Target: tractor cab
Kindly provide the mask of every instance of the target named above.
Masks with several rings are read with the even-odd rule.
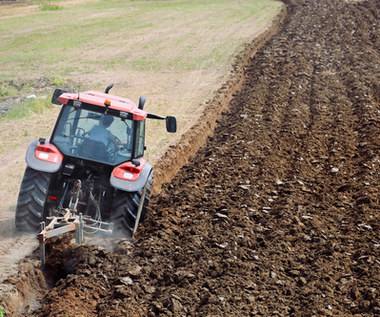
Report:
[[[99,162],[114,166],[126,161],[130,161],[143,156],[145,148],[144,144],[145,138],[145,118],[166,120],[167,132],[176,132],[176,121],[174,117],[163,117],[147,113],[143,109],[145,98],[141,96],[138,108],[131,100],[107,94],[110,88],[107,87],[106,92],[102,93],[91,91],[78,94],[66,93],[59,89],[54,93],[52,102],[63,106],[50,140],[64,155],[77,158]]]
[[[112,165],[116,165],[122,162],[130,160],[136,156],[142,156],[144,149],[145,121],[136,121],[105,113],[96,109],[77,109],[71,106],[64,106],[59,120],[51,138],[51,142],[62,152],[66,155],[82,159],[96,161]],[[137,135],[134,134],[136,129]]]

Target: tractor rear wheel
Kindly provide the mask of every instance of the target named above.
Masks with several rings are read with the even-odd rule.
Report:
[[[127,236],[132,236],[136,222],[138,210],[142,194],[143,194],[143,189],[138,192],[128,192],[117,190],[115,194],[112,206],[111,219],[110,219],[113,224],[113,228],[114,234],[118,235]],[[146,191],[141,213],[140,221],[139,222],[143,221],[146,215],[147,207],[149,202],[152,183],[153,177],[153,173],[151,173],[148,178],[146,186]]]
[[[34,170],[34,169],[27,167],[22,180],[17,203],[15,221],[16,229],[22,231],[38,231],[39,227],[39,223],[43,220],[45,205],[48,195],[48,191],[53,174]]]

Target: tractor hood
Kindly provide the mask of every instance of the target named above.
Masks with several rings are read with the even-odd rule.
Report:
[[[117,96],[112,95],[98,92],[94,91],[86,91],[88,92],[74,93],[64,93],[59,96],[58,99],[62,104],[67,104],[71,100],[85,103],[102,107],[108,107],[108,108],[133,114],[133,120],[144,120],[148,114],[143,110],[139,109],[131,100]]]

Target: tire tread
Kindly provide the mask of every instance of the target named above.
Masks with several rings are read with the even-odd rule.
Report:
[[[39,228],[39,224],[43,218],[44,207],[47,197],[50,184],[52,178],[52,174],[39,171],[27,167],[20,187],[16,210],[15,221],[16,229],[20,231],[37,231]]]
[[[126,236],[131,236],[133,232],[137,216],[138,208],[142,193],[142,191],[138,192],[128,192],[117,190],[114,197],[112,208],[111,216],[110,220],[114,225],[114,229],[117,233]],[[142,212],[140,222],[144,220],[146,213],[150,197],[151,187],[152,187],[153,173],[152,173],[149,178]]]

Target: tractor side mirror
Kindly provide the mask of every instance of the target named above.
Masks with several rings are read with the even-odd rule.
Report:
[[[143,110],[146,100],[147,99],[143,96],[140,96],[139,100],[138,109]]]
[[[62,89],[56,88],[53,94],[51,102],[54,104],[58,105],[62,105],[62,104],[58,99],[62,94],[66,92],[66,91]]]
[[[167,132],[174,133],[175,133],[177,129],[177,125],[176,118],[172,116],[167,116],[166,119],[166,126]]]

